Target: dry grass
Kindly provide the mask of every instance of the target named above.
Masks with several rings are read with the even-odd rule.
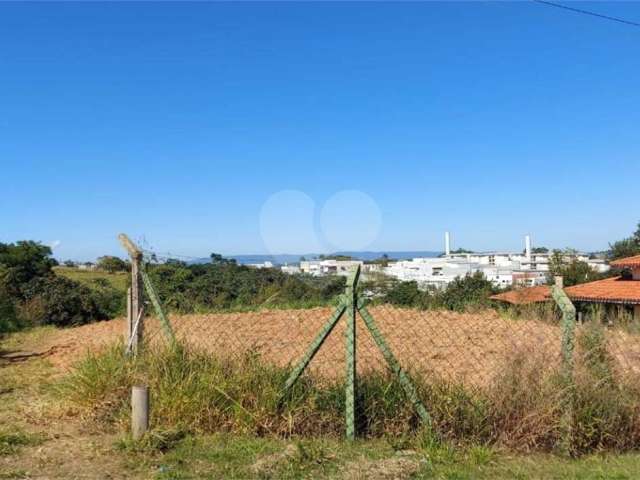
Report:
[[[371,313],[401,364],[416,374],[481,387],[489,386],[515,355],[537,358],[546,369],[553,370],[559,366],[561,329],[551,321],[506,318],[491,310],[475,313],[459,313],[443,311],[423,311],[380,306],[371,309]],[[259,354],[264,361],[284,368],[298,360],[331,314],[331,308],[316,308],[307,310],[270,310],[251,312],[196,315],[172,315],[170,319],[177,336],[182,343],[224,358],[240,358],[250,352]],[[89,351],[93,352],[122,338],[125,329],[124,320],[118,319],[55,332],[49,337],[50,359],[55,365],[65,368]],[[640,337],[623,329],[608,329],[606,339],[618,372],[635,376],[640,375]],[[344,371],[344,322],[340,321],[311,364],[310,370],[315,376],[332,379],[340,379]],[[385,370],[384,361],[362,321],[358,318],[358,369],[360,374]],[[156,318],[150,318],[145,321],[146,336],[151,344],[159,345],[164,340]]]

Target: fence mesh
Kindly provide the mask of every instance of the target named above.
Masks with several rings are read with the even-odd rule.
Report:
[[[141,350],[159,349],[174,341],[187,349],[168,349],[169,356],[160,356],[160,370],[148,369],[146,378],[160,389],[171,388],[167,407],[177,417],[201,429],[233,428],[285,434],[336,433],[346,426],[346,435],[352,439],[356,430],[376,435],[403,432],[419,423],[432,433],[461,442],[495,442],[520,449],[557,448],[566,453],[635,448],[640,444],[640,320],[622,309],[583,308],[577,322],[576,309],[559,285],[551,287],[551,299],[534,308],[487,308],[465,313],[441,309],[408,308],[386,303],[358,284],[359,268],[348,277],[343,293],[336,296],[332,306],[300,309],[266,309],[194,314],[169,313],[167,323],[160,304],[188,304],[190,311],[200,306],[186,297],[208,294],[200,289],[185,290],[178,281],[160,297],[144,272],[146,301],[144,318]],[[195,399],[196,409],[186,416],[180,412],[182,403],[174,403],[174,391],[181,386],[170,372],[186,363],[181,375],[200,379],[184,388],[185,404]],[[355,382],[348,370],[353,358],[348,312],[355,309]],[[280,294],[269,288],[261,298],[245,298],[237,304],[259,304]],[[214,281],[208,283],[213,298],[221,295]],[[254,276],[269,285],[271,272]],[[209,388],[210,381],[223,382],[225,389]],[[230,269],[227,276],[250,271]],[[157,278],[161,284],[163,271],[158,267]],[[372,294],[373,300],[365,302],[365,294]],[[163,357],[175,362],[164,366]],[[192,350],[199,355],[182,355]],[[241,416],[232,416],[240,408]]]
[[[474,313],[463,313],[441,310],[421,310],[384,304],[367,307],[388,344],[403,368],[417,378],[450,382],[476,388],[488,387],[517,361],[525,360],[541,369],[540,374],[557,370],[561,363],[562,327],[558,318],[536,318],[534,313],[516,318],[490,309]],[[282,367],[291,367],[301,359],[314,339],[334,312],[334,307],[305,309],[250,311],[246,312],[168,315],[177,340],[182,344],[224,359],[240,358],[248,354],[258,355],[265,362]],[[640,326],[632,321],[612,323],[594,319],[577,325],[574,363],[578,370],[592,358],[595,350],[606,356],[616,374],[640,378]],[[342,381],[346,372],[345,341],[346,313],[336,325],[309,365],[306,374],[329,381]],[[356,319],[357,372],[360,376],[375,372],[388,372],[387,364],[358,312]],[[148,317],[144,325],[145,344],[152,346],[162,345],[167,341],[157,317]]]

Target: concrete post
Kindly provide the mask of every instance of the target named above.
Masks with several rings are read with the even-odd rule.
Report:
[[[133,386],[131,398],[132,414],[131,418],[132,436],[134,440],[138,440],[147,432],[149,425],[149,392],[147,386]]]
[[[561,276],[555,276],[554,278],[555,282],[555,286],[556,286],[561,289],[564,288],[563,285],[563,277]]]

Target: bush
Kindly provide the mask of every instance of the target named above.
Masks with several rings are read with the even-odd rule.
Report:
[[[14,302],[6,293],[0,290],[0,334],[11,332],[17,330],[20,326],[20,324]]]
[[[111,318],[121,310],[121,295],[114,289],[105,284],[93,289],[67,278],[51,275],[51,276],[36,278],[24,287],[23,292],[25,299],[25,313],[29,322],[34,325],[49,324],[60,326],[80,325],[95,320],[102,320]]]
[[[329,277],[319,278],[302,275],[289,275],[273,268],[257,269],[244,266],[228,261],[222,261],[216,258],[215,263],[188,265],[182,262],[169,262],[165,264],[147,266],[149,274],[161,300],[169,309],[185,313],[197,311],[218,310],[265,306],[315,306],[329,303],[335,296],[344,290],[345,281],[344,277]]]
[[[471,307],[488,307],[490,304],[490,297],[496,290],[492,283],[483,276],[482,272],[474,272],[476,273],[462,277],[458,277],[448,284],[446,288],[439,296],[438,300],[446,309],[457,311],[463,311]]]
[[[384,302],[396,305],[405,306],[415,306],[420,305],[423,293],[418,287],[417,281],[409,281],[407,282],[400,282],[394,285],[384,298]]]
[[[491,305],[490,296],[497,291],[492,283],[486,279],[480,271],[463,277],[458,277],[448,284],[444,290],[438,290],[433,288],[421,290],[415,281],[399,282],[392,287],[383,298],[383,302],[402,306],[422,308],[443,308],[455,311],[464,311],[470,308],[487,307]]]

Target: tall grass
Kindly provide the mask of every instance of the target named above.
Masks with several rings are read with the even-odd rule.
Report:
[[[181,347],[143,353],[136,358],[127,358],[122,353],[122,345],[116,345],[101,353],[88,356],[79,363],[61,386],[68,401],[78,406],[98,424],[126,429],[128,424],[130,386],[139,383],[149,384],[152,397],[152,425],[158,429],[187,431],[196,433],[229,432],[254,435],[295,436],[342,435],[344,430],[344,384],[304,376],[283,400],[282,389],[290,370],[265,363],[257,353],[233,360],[216,358],[209,354]],[[433,417],[435,433],[438,438],[457,444],[497,445],[520,451],[550,451],[556,449],[562,440],[562,420],[566,387],[559,375],[540,358],[515,355],[496,376],[493,383],[480,388],[423,377],[414,377],[419,394]],[[600,450],[630,450],[640,445],[640,389],[636,380],[617,376],[607,353],[604,337],[595,329],[581,335],[579,342],[583,353],[573,389],[574,397],[572,451],[577,454]],[[398,384],[390,375],[371,373],[358,379],[357,411],[359,432],[365,436],[401,436],[421,429],[418,419]]]

